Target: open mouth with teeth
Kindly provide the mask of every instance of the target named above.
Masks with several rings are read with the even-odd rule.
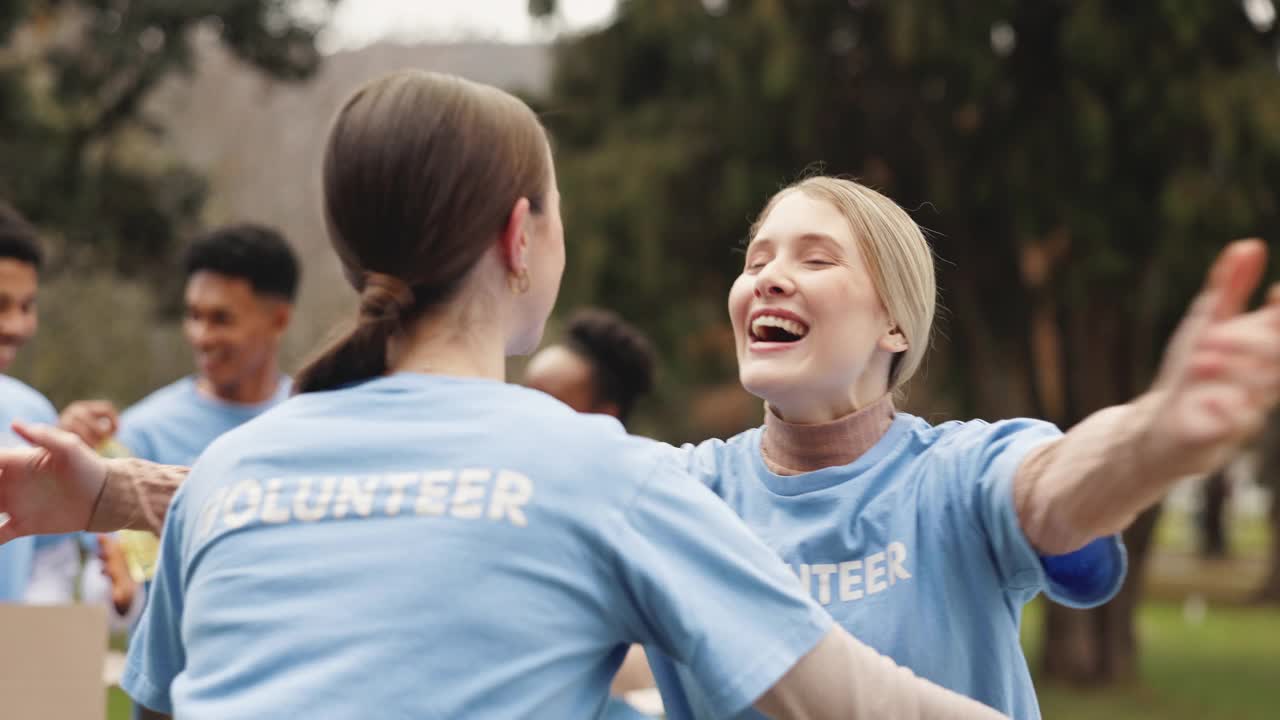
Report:
[[[759,315],[750,323],[750,331],[751,339],[759,342],[788,343],[796,342],[806,336],[809,330],[808,326],[799,321],[774,315]]]

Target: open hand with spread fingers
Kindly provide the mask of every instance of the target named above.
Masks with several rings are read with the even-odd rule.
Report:
[[[1151,391],[1138,402],[1147,415],[1141,453],[1146,467],[1158,474],[1188,475],[1214,471],[1229,461],[1237,450],[1261,429],[1271,409],[1280,401],[1280,286],[1271,286],[1262,306],[1249,311],[1248,301],[1260,282],[1266,266],[1267,248],[1259,239],[1233,242],[1220,254],[1209,273],[1208,280],[1173,336]]]

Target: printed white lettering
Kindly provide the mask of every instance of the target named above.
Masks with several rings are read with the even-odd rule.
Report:
[[[828,563],[820,563],[811,566],[813,574],[818,577],[818,592],[817,599],[820,604],[827,605],[831,603],[831,585],[830,580],[832,575],[836,573],[838,569],[837,565]]]
[[[502,469],[498,474],[491,494],[488,514],[490,519],[497,520],[507,518],[511,524],[521,528],[527,526],[527,519],[522,508],[531,500],[533,493],[533,483],[526,475]]]
[[[886,574],[886,570],[883,564],[885,557],[885,552],[877,552],[866,557],[865,562],[866,580],[867,594],[874,594],[887,589],[888,585],[883,579],[877,579]]]
[[[218,512],[222,505],[224,499],[227,492],[227,488],[220,488],[208,502],[203,507],[197,533],[198,538],[202,539],[206,537],[213,529],[219,516]]]
[[[416,515],[436,516],[443,515],[445,511],[445,506],[442,499],[448,496],[449,490],[447,486],[454,476],[454,472],[450,470],[439,470],[424,473],[420,481],[419,494],[415,508]]]
[[[311,490],[313,479],[308,477],[300,480],[293,504],[294,516],[298,519],[304,521],[317,521],[324,518],[333,495],[336,478],[330,477],[323,478],[321,490],[318,494],[314,507],[307,507],[307,500]]]
[[[264,523],[284,523],[289,521],[290,515],[288,506],[278,507],[280,488],[283,480],[276,478],[267,481],[267,490],[262,509],[261,518]]]
[[[451,514],[455,517],[467,519],[481,518],[484,508],[480,501],[484,499],[485,493],[485,484],[491,476],[490,470],[480,469],[465,469],[460,472],[455,486],[452,501]]]
[[[334,501],[333,518],[344,518],[350,509],[354,509],[360,516],[367,517],[372,513],[375,494],[380,477],[375,476],[362,479],[354,477],[342,477],[340,485],[340,489]]]
[[[854,588],[862,583],[862,576],[858,573],[862,568],[862,562],[857,560],[839,563],[839,597],[841,601],[861,600],[864,595],[863,590]]]
[[[254,519],[258,512],[262,499],[263,491],[261,486],[256,480],[243,480],[235,485],[227,497],[224,505],[223,522],[226,526],[233,528],[242,527]],[[237,503],[243,498],[243,506],[239,510],[235,510]]]
[[[418,477],[417,473],[398,473],[389,475],[386,479],[391,491],[386,503],[386,515],[393,517],[398,515],[405,496],[405,491],[409,485],[417,481]]]
[[[282,478],[278,477],[262,481],[247,479],[216,490],[201,508],[197,523],[197,539],[204,540],[220,529],[234,529],[260,524],[308,523],[328,520],[394,517],[410,511],[421,517],[449,517],[464,520],[488,520],[519,528],[528,527],[529,510],[534,498],[534,482],[528,476],[512,470],[471,468],[460,470],[434,470],[420,473],[404,472],[373,475]],[[412,498],[409,488],[417,482],[418,495]],[[829,595],[830,578],[824,576],[823,581]],[[836,566],[829,566],[828,576]]]
[[[907,553],[906,547],[903,543],[895,541],[890,543],[888,547],[889,566],[890,570],[889,579],[891,586],[898,579],[909,579],[913,576],[906,569],[905,565]]]

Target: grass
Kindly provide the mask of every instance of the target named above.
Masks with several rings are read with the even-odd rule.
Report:
[[[1144,598],[1137,621],[1141,681],[1134,686],[1102,690],[1087,690],[1036,683],[1044,719],[1131,720],[1248,720],[1277,717],[1275,701],[1280,684],[1280,608],[1250,607],[1247,603],[1265,575],[1269,528],[1264,517],[1236,516],[1228,526],[1229,560],[1203,561],[1196,555],[1196,528],[1191,515],[1166,511],[1156,529],[1155,551],[1148,561]],[[1034,663],[1039,656],[1042,606],[1039,600],[1027,608],[1023,628],[1023,647]],[[1202,618],[1196,610],[1196,605],[1206,608]]]
[[[1138,626],[1142,683],[1138,686],[1098,691],[1089,691],[1037,684],[1045,720],[1085,718],[1092,720],[1255,720],[1277,718],[1276,701],[1280,669],[1280,610],[1209,603],[1203,618],[1197,621],[1195,612],[1185,612],[1182,604],[1164,601],[1146,603],[1139,611]],[[1024,624],[1024,646],[1032,660],[1038,657],[1041,607],[1038,602],[1029,607]]]
[[[118,688],[113,687],[109,690],[107,702],[107,716],[108,720],[130,720],[131,716],[131,702],[126,694]]]

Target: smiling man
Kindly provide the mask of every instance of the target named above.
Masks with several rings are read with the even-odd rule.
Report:
[[[36,300],[42,256],[35,229],[13,208],[0,200],[0,447],[16,445],[22,442],[8,430],[11,421],[50,422],[56,415],[54,408],[39,392],[6,374],[21,347],[33,336],[38,326]],[[32,538],[23,538],[0,547],[0,602],[22,602],[28,594],[35,566],[36,544]]]
[[[242,224],[218,228],[198,238],[187,249],[183,264],[186,277],[183,333],[193,352],[197,372],[157,390],[118,416],[115,407],[108,401],[82,401],[69,405],[58,422],[96,448],[114,436],[132,456],[164,464],[188,466],[219,436],[253,418],[290,396],[292,380],[279,369],[280,341],[289,324],[299,277],[298,260],[282,236],[276,230],[258,225]],[[134,717],[141,720],[163,717],[136,705]]]
[[[216,437],[252,418],[289,396],[292,381],[280,371],[278,358],[281,340],[289,322],[299,274],[296,257],[280,234],[269,228],[247,224],[222,227],[199,238],[188,248],[183,265],[186,273],[184,334],[193,351],[197,372],[158,390],[124,412],[117,423],[114,407],[103,401],[79,401],[65,409],[59,423],[96,447],[114,434],[133,456],[165,464],[190,465]]]

